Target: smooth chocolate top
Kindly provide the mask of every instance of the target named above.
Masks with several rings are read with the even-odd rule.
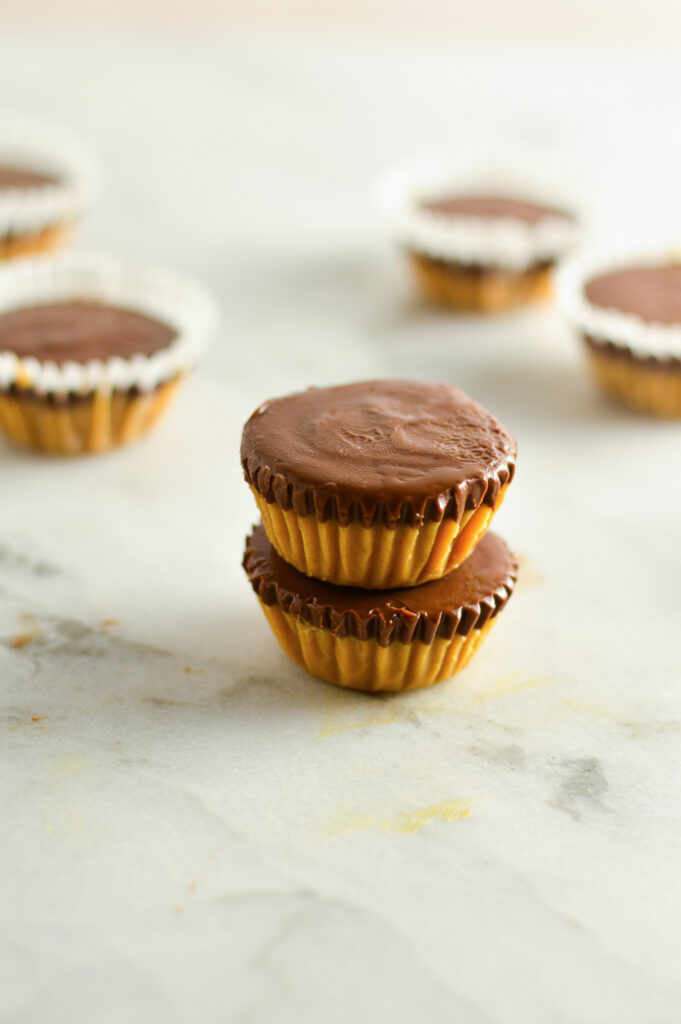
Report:
[[[59,178],[53,175],[34,171],[22,167],[6,165],[0,165],[0,190],[31,188],[53,185],[59,183]]]
[[[263,525],[258,525],[248,539],[243,564],[254,590],[265,605],[279,604],[284,611],[315,626],[330,630],[338,636],[353,636],[363,639],[376,639],[384,647],[395,641],[409,643],[418,640],[430,645],[436,637],[450,638],[455,634],[467,635],[471,630],[480,628],[507,603],[514,586],[518,566],[505,543],[497,536],[488,531],[463,565],[444,578],[415,587],[380,591],[335,586],[303,575],[281,558],[268,540]]]
[[[593,305],[633,315],[647,322],[668,325],[681,324],[681,263],[671,263],[654,266],[632,266],[597,276],[587,282],[584,289],[586,297]]]
[[[105,360],[114,357],[131,358],[137,355],[151,355],[170,345],[177,335],[171,327],[160,321],[134,311],[89,301],[71,301],[19,308],[0,315],[0,352],[9,351],[22,358],[32,358],[61,365],[67,362],[85,363],[97,359]]]
[[[515,440],[492,415],[457,388],[448,385],[401,380],[389,381],[376,380],[328,388],[315,388],[262,404],[245,424],[240,452],[247,482],[270,502],[301,515],[316,515],[319,519],[336,518],[343,524],[351,522],[396,524],[403,521],[415,525],[427,520],[440,521],[444,516],[460,520],[465,509],[495,504],[501,489],[513,477],[516,449]]]
[[[573,219],[566,211],[536,203],[512,198],[481,194],[465,194],[420,202],[421,208],[433,213],[450,217],[473,217],[489,219],[504,219],[509,218],[521,221],[527,224],[535,224],[548,217],[560,217],[569,220]]]

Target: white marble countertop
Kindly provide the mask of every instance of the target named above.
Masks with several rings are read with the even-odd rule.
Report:
[[[601,224],[661,225],[678,205],[678,61],[621,54],[421,49],[81,37],[39,39],[5,33],[0,41],[0,84],[5,103],[70,122],[100,149],[108,191],[78,241],[181,266],[206,279],[224,303],[225,327],[213,351],[157,434],[133,449],[93,460],[57,463],[0,447],[0,1020],[5,1024],[79,1023],[326,1024],[388,1020],[401,1024],[671,1024],[681,1017],[681,836],[680,427],[633,418],[602,402],[584,377],[578,348],[553,310],[482,321],[429,313],[414,300],[371,206],[371,182],[386,162],[444,138],[470,150],[490,139],[520,142],[578,169],[599,204]],[[456,381],[499,415],[520,440],[518,475],[497,524],[524,561],[519,591],[466,675],[428,691],[388,700],[347,693],[309,679],[278,649],[240,569],[243,538],[256,513],[240,474],[238,447],[241,423],[260,400],[304,385],[389,374]]]

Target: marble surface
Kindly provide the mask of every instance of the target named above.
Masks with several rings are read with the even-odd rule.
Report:
[[[69,35],[61,38],[2,34],[1,95],[25,110],[66,120],[90,137],[101,153],[107,192],[77,242],[174,263],[203,277],[222,299],[225,324],[216,345],[160,430],[144,444],[105,458],[51,462],[0,446],[0,1015],[3,1024],[227,1022],[305,1024],[384,1020],[438,1024],[665,1024],[681,1017],[680,680],[679,427],[636,419],[602,402],[585,378],[577,346],[553,309],[483,321],[430,313],[415,300],[371,206],[371,184],[386,162],[443,138],[471,150],[491,140],[519,144],[551,157],[596,200],[601,226],[664,227],[678,192],[681,152],[671,134],[681,76],[676,61],[625,54],[371,47],[314,42],[275,44]],[[431,691],[391,699],[346,693],[308,678],[277,648],[240,569],[243,538],[255,515],[237,460],[241,423],[260,400],[302,385],[389,374],[455,381],[493,409],[518,436],[519,472],[497,526],[522,557],[521,584],[493,635],[464,675]]]

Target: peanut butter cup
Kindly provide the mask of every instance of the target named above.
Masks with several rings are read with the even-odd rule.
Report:
[[[447,230],[459,238],[459,246],[443,247],[440,254],[410,250],[410,257],[413,269],[424,292],[431,298],[458,308],[496,311],[545,299],[550,295],[552,270],[558,257],[549,236],[558,237],[573,220],[566,212],[530,201],[501,196],[469,195],[449,197],[421,202],[420,209],[441,224],[432,224],[444,235]],[[509,238],[516,236],[516,250],[520,251],[522,235],[536,235],[534,251],[528,244],[528,255],[523,263],[517,257],[510,266],[500,256],[496,261],[492,252],[477,251],[474,245],[466,246],[465,235],[469,233],[471,243],[476,232],[486,232],[491,240],[496,235],[502,252],[502,232],[506,232]]]
[[[462,563],[486,530],[514,474],[516,442],[496,418],[455,387],[432,383],[378,380],[327,388],[315,388],[262,404],[245,424],[240,452],[245,476],[254,494],[268,535],[280,555],[303,573],[339,585],[379,589],[415,585],[441,577]]]
[[[369,691],[380,690],[395,691],[428,686],[447,678],[464,667],[510,597],[518,568],[503,540],[488,532],[465,564],[442,579],[416,587],[371,593],[361,589],[339,587],[308,578],[284,561],[275,550],[261,524],[248,539],[243,565],[270,625],[286,653],[310,673],[338,685]]]
[[[605,392],[630,407],[660,416],[681,417],[681,263],[661,254],[643,259],[620,259],[594,258],[567,271],[563,290],[567,312],[584,339],[590,366],[597,381]]]
[[[214,317],[213,304],[200,287],[172,273],[128,266],[102,254],[76,253],[50,260],[24,261],[0,270],[0,427],[11,440],[49,453],[72,454],[101,451],[137,439],[154,423],[195,361]]]
[[[532,193],[532,187],[503,186],[503,176],[481,174],[478,189],[445,168],[432,172],[414,172],[387,182],[383,190],[384,204],[390,217],[396,241],[406,252],[419,285],[426,296],[435,301],[459,309],[497,311],[545,298],[550,294],[552,268],[578,240],[580,230],[576,215],[564,204],[542,201]]]
[[[83,145],[58,128],[14,117],[1,117],[0,122],[0,260],[51,250],[60,245],[82,218],[90,205],[96,189],[93,159]]]

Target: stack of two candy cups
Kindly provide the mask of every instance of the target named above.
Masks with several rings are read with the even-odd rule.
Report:
[[[343,686],[369,691],[395,691],[428,686],[447,678],[464,667],[510,595],[515,577],[515,562],[502,541],[486,532],[507,491],[514,472],[515,448],[494,466],[467,480],[464,473],[452,489],[440,493],[402,487],[403,495],[362,487],[359,477],[354,487],[305,482],[286,472],[277,472],[259,455],[254,420],[262,413],[260,409],[246,426],[242,451],[243,470],[262,516],[262,525],[256,528],[247,543],[244,566],[273,631],[288,654],[313,675]]]

